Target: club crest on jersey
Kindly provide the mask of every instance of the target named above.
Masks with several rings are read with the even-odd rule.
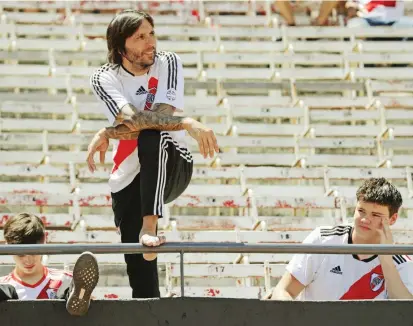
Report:
[[[167,99],[171,101],[174,101],[176,98],[176,94],[175,90],[171,88],[171,89],[168,90],[166,94]]]
[[[375,273],[374,272],[371,276],[370,282],[370,286],[372,291],[377,292],[382,287],[384,283],[384,279],[383,275]]]
[[[47,295],[49,299],[57,299],[57,290],[55,289],[49,289],[47,290],[46,291]]]
[[[148,83],[148,93],[146,98],[145,109],[146,110],[151,110],[152,105],[154,101],[157,90],[158,83],[158,79],[151,77]]]

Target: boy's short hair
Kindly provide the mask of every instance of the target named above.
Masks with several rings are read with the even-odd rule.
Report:
[[[356,193],[357,201],[362,201],[370,203],[374,203],[388,207],[390,215],[391,216],[398,212],[403,202],[402,197],[400,193],[394,185],[393,185],[384,178],[372,178],[365,181],[359,188]]]
[[[8,244],[36,244],[44,242],[45,238],[45,227],[41,219],[37,216],[33,214],[27,213],[21,213],[9,218],[4,227],[4,238]]]

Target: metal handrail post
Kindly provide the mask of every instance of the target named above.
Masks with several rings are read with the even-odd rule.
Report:
[[[180,253],[180,273],[181,297],[184,297],[185,293],[184,295],[184,250],[181,250]]]

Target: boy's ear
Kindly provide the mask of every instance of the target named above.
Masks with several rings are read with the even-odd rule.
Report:
[[[398,217],[398,213],[396,213],[392,215],[389,219],[389,224],[392,225],[396,222]]]

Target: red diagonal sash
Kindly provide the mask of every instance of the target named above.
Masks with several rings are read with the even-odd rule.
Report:
[[[385,282],[383,274],[381,265],[378,265],[373,269],[369,272],[356,281],[340,299],[341,300],[360,300],[364,299],[367,300],[376,298],[385,288]]]
[[[114,158],[114,165],[112,171],[113,174],[119,167],[122,162],[136,149],[137,145],[137,140],[120,140],[116,154]]]

